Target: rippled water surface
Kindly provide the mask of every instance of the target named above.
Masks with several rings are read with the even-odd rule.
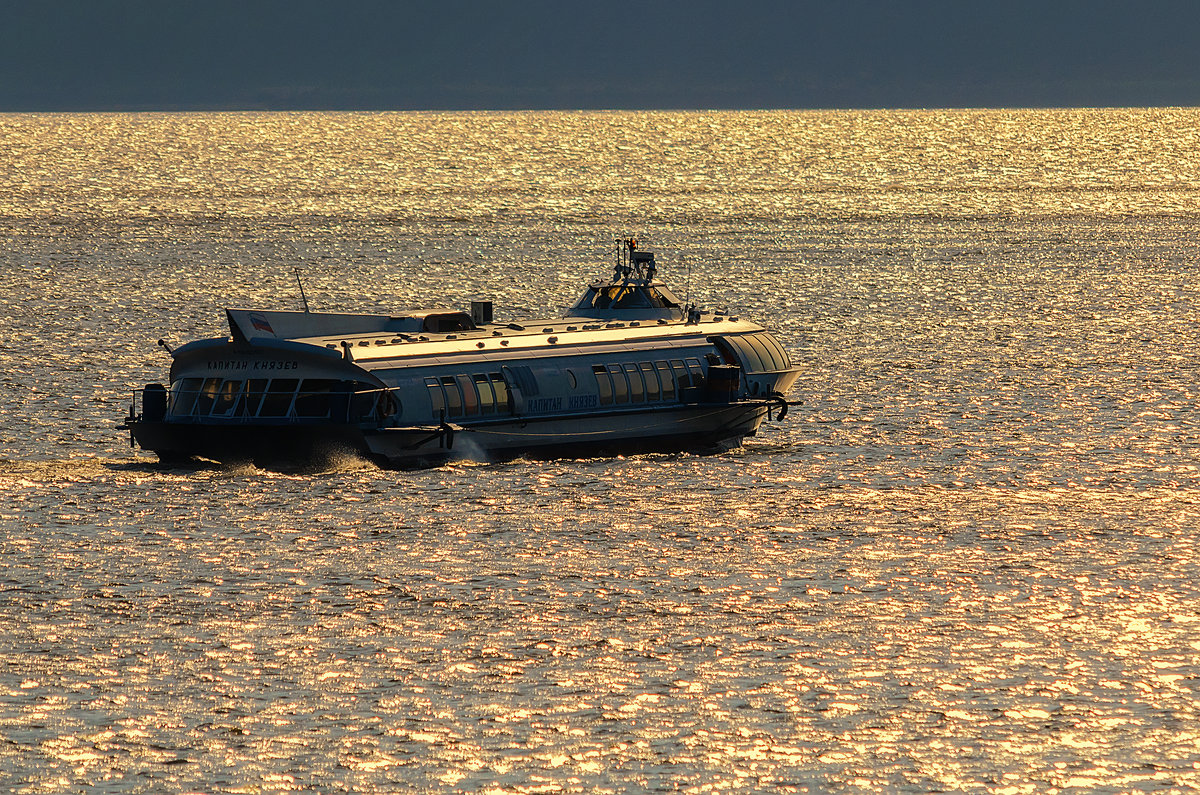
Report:
[[[1185,792],[1200,788],[1200,428],[1197,421],[1200,296],[1194,265],[1200,202],[1200,110],[1023,112],[0,115],[0,735],[0,782],[9,792],[490,792],[790,791]],[[562,309],[606,266],[611,239],[631,233],[659,254],[662,275],[709,307],[728,307],[774,328],[803,369],[792,413],[731,453],[490,464],[471,460],[402,474],[348,459],[314,471],[160,467],[115,431],[134,386],[164,377],[169,360],[154,343],[223,334],[222,306],[299,306],[292,268],[299,266],[314,309],[386,310],[491,297],[501,318]]]

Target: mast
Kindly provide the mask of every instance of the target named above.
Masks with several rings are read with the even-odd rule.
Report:
[[[307,301],[301,278],[301,270],[299,267],[295,267],[293,271],[300,291],[305,313],[309,313],[310,311],[309,305]]]

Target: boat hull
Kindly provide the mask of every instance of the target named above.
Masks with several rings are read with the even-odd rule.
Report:
[[[383,429],[365,434],[366,444],[373,459],[392,465],[403,466],[423,459],[461,457],[483,460],[500,460],[523,456],[546,458],[573,458],[653,452],[706,451],[736,447],[743,438],[754,435],[767,415],[768,403],[747,401],[732,404],[679,406],[646,413],[616,413],[586,417],[531,417],[456,428],[451,438],[429,438],[420,446],[412,447],[412,434],[405,429]]]
[[[576,458],[649,452],[710,451],[736,447],[743,438],[754,435],[766,417],[771,403],[757,400],[717,404],[696,404],[667,407],[650,412],[616,412],[587,416],[513,417],[465,426],[452,425],[364,429],[351,425],[215,425],[135,420],[126,422],[133,439],[141,448],[156,453],[165,464],[200,458],[226,463],[249,462],[265,466],[304,466],[349,454],[364,457],[386,467],[407,468],[433,465],[456,458],[490,461],[526,456],[544,458]]]
[[[360,455],[365,452],[360,428],[348,425],[302,426],[290,425],[215,425],[161,421],[132,420],[126,423],[134,443],[140,448],[155,453],[163,463],[179,463],[194,459],[205,459],[226,463],[249,462],[264,465],[302,465],[332,459],[341,455]]]

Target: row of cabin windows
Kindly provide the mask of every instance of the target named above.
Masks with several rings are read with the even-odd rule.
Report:
[[[383,410],[386,393],[367,384],[329,379],[256,379],[184,378],[175,382],[171,387],[170,412],[173,416],[289,418],[349,420],[354,421]]]
[[[596,378],[600,403],[604,405],[653,401],[672,401],[676,399],[677,391],[702,384],[704,373],[700,360],[694,359],[683,360],[593,365],[593,372]]]
[[[700,360],[694,358],[685,360],[593,365],[600,405],[606,405],[675,400],[679,390],[703,384],[704,373]],[[502,372],[494,372],[424,378],[434,418],[444,415],[449,418],[510,413],[511,399],[508,385]],[[526,397],[538,394],[533,374],[513,372],[512,377],[523,376],[521,388]],[[577,385],[573,371],[567,370],[573,388]]]
[[[427,377],[425,382],[430,398],[434,417],[439,417],[444,410],[447,417],[460,417],[468,415],[485,415],[510,412],[510,400],[508,386],[500,372],[465,374],[455,376]]]

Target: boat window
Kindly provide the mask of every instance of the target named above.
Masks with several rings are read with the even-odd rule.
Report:
[[[619,403],[629,403],[629,390],[628,383],[620,365],[612,364],[614,365],[608,365],[607,369],[613,383],[614,397],[614,402]]]
[[[630,286],[607,286],[597,290],[590,290],[581,303],[599,309],[615,309],[648,308],[654,305],[642,287]]]
[[[299,383],[298,379],[275,379],[270,381],[268,391],[265,393],[260,411],[260,416],[267,417],[283,417],[288,415],[292,404],[293,396]]]
[[[630,398],[632,402],[643,402],[645,398],[644,382],[637,364],[628,363],[623,366],[630,385]]]
[[[334,420],[356,422],[376,416],[377,417],[388,416],[398,410],[398,401],[388,389],[381,389],[370,383],[353,381],[339,381],[334,384],[331,396],[331,415]]]
[[[574,390],[578,387],[577,377],[572,369],[566,369],[566,375],[571,389]]]
[[[222,379],[216,378],[208,378],[203,381],[197,402],[195,412],[197,415],[204,416],[209,414],[213,404],[217,397]]]
[[[646,362],[642,362],[640,366],[646,389],[646,399],[652,401],[656,401],[660,399],[660,384],[652,363]]]
[[[456,377],[463,399],[463,409],[465,414],[471,415],[479,412],[479,400],[477,395],[472,377],[464,374]]]
[[[479,397],[481,413],[490,414],[495,411],[495,403],[493,390],[490,382],[486,374],[474,374],[473,379]]]
[[[607,304],[601,305],[600,300],[600,293],[596,290],[592,288],[588,288],[588,290],[578,303],[578,306],[584,308],[606,308]]]
[[[679,388],[685,388],[691,386],[691,378],[686,366],[682,360],[671,360],[671,366],[676,378]]]
[[[247,387],[245,392],[242,415],[246,416],[258,416],[263,397],[268,383],[268,379],[252,379],[247,382]]]
[[[181,416],[191,414],[201,387],[202,379],[198,378],[186,378],[177,381],[172,385],[171,410],[172,415]]]
[[[245,383],[241,380],[224,380],[212,402],[210,413],[214,416],[229,416],[239,403]]]
[[[661,385],[661,396],[663,400],[674,400],[675,396],[675,387],[674,378],[669,364],[665,361],[656,361],[655,366]]]
[[[694,386],[701,386],[704,381],[704,370],[700,361],[694,357],[686,360],[691,376],[691,384]]]
[[[441,381],[446,399],[447,409],[448,416],[454,417],[461,416],[463,412],[462,396],[453,376],[442,376]]]
[[[439,416],[446,407],[443,392],[439,381],[435,378],[426,378],[425,383],[427,387],[431,402],[432,412],[435,417]]]
[[[622,295],[614,299],[612,304],[613,308],[625,309],[628,308],[646,308],[651,306],[650,300],[642,289],[633,288],[631,289],[626,289]]]
[[[510,410],[509,390],[502,374],[497,372],[487,374],[496,395],[496,404],[497,412],[504,413],[508,413]]]
[[[612,380],[603,365],[593,365],[593,371],[597,385],[599,400],[602,405],[609,405],[613,403],[613,391]]]
[[[300,389],[295,401],[295,413],[297,417],[314,418],[329,417],[331,407],[330,394],[335,382],[329,379],[305,379],[301,384]]]
[[[657,288],[651,287],[647,287],[646,292],[650,302],[655,308],[671,308],[678,307],[676,303],[670,300],[665,296]]]
[[[639,308],[648,308],[654,306],[646,292],[643,288],[624,288],[624,294],[614,299],[611,306],[618,309]]]
[[[669,298],[657,288],[631,285],[610,285],[599,289],[589,288],[579,303],[580,307],[600,309],[637,309],[678,307],[677,303]]]

